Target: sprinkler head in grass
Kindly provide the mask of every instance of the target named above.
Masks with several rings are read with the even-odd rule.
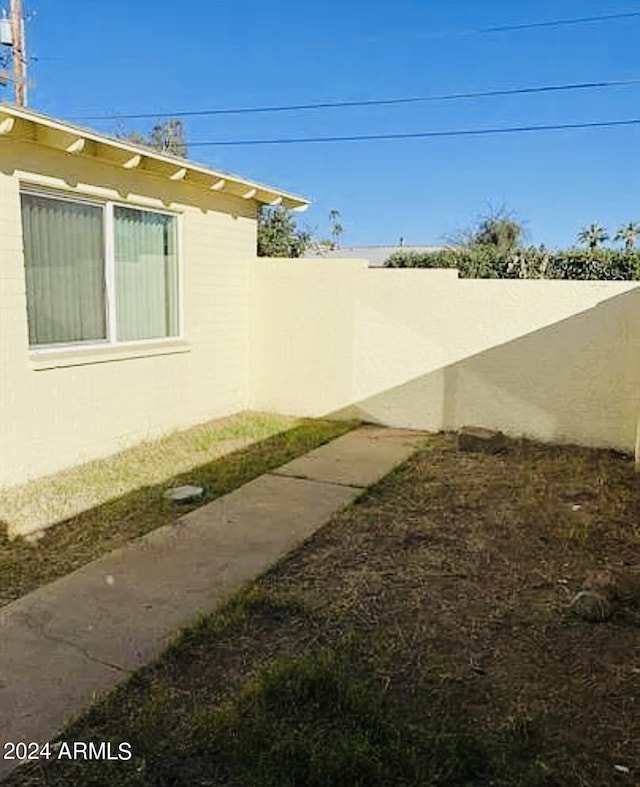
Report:
[[[204,495],[204,488],[198,486],[188,485],[181,485],[183,486],[172,487],[165,492],[165,497],[175,504],[185,504],[189,503],[200,502]]]

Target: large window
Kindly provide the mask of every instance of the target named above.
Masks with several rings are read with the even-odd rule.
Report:
[[[95,203],[26,192],[21,195],[30,344],[36,347],[85,343],[111,343],[168,338],[179,335],[178,267],[175,216],[107,203]]]

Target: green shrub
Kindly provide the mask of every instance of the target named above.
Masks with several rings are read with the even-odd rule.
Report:
[[[444,250],[430,253],[408,252],[395,252],[385,262],[385,267],[400,268],[433,268],[458,269],[461,278],[533,278],[587,280],[640,280],[640,251],[625,251],[605,249],[583,250],[574,248],[565,250],[552,251],[543,247],[521,247],[503,254],[490,246],[471,246],[466,248]]]

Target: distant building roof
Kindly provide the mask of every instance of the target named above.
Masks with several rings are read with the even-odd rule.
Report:
[[[418,246],[396,245],[394,246],[361,246],[341,247],[337,249],[317,249],[309,250],[303,255],[307,258],[356,258],[368,260],[370,266],[378,267],[382,266],[389,256],[394,253],[399,252],[431,253],[440,251],[448,248],[444,246]]]

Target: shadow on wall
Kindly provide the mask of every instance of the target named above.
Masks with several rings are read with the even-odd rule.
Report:
[[[465,425],[478,425],[501,430],[510,435],[553,441],[565,441],[629,451],[634,449],[639,401],[640,351],[640,291],[634,290],[608,299],[588,310],[500,345],[495,346],[360,400],[327,416],[336,418],[355,417],[392,426],[433,430],[456,430]]]

